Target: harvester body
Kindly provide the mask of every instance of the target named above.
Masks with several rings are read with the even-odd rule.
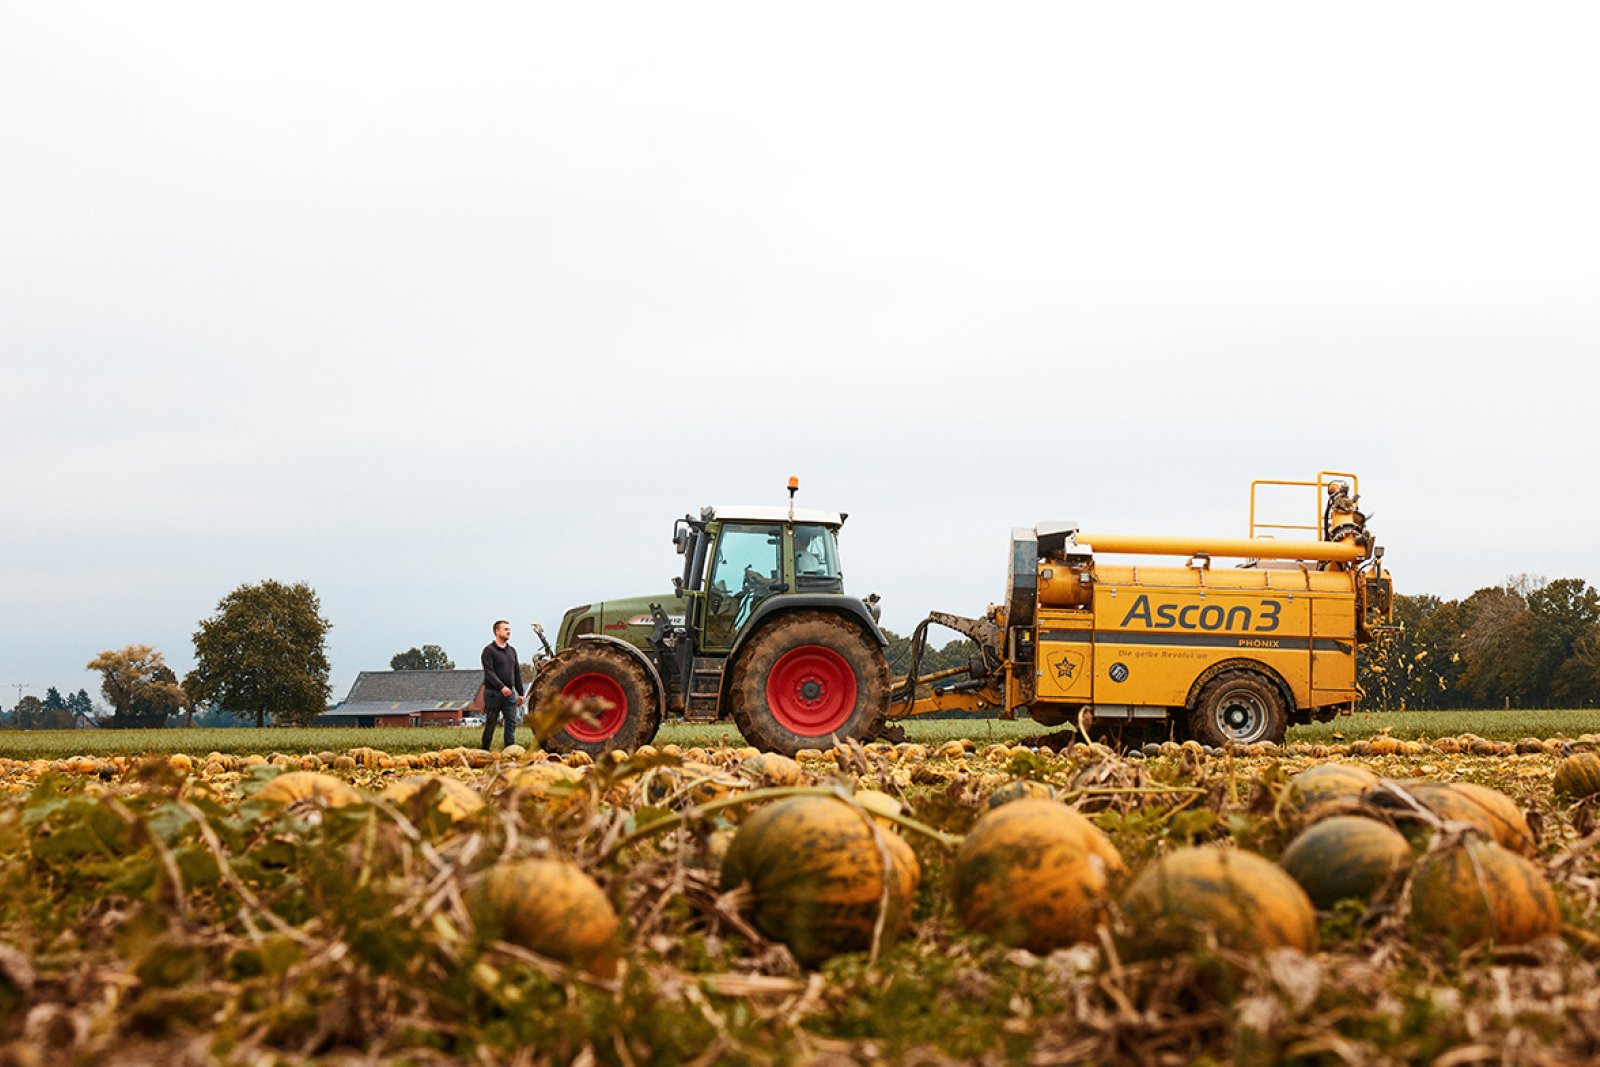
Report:
[[[1331,719],[1357,703],[1356,650],[1390,624],[1392,587],[1358,505],[1355,476],[1322,471],[1315,481],[1252,483],[1250,536],[1239,538],[1144,537],[1083,532],[1073,523],[1050,523],[1013,531],[1007,599],[979,620],[933,615],[914,633],[911,672],[897,684],[890,718],[955,710],[1013,717],[1024,709],[1045,726],[1083,719],[1113,731],[1193,737],[1208,743],[1280,741],[1289,723]],[[930,623],[954,628],[977,641],[982,661],[959,677],[917,678],[917,665]],[[1321,510],[1314,523],[1270,525],[1256,521],[1257,491],[1266,485],[1314,489]],[[1181,556],[1181,565],[1128,562],[1127,555]],[[1315,533],[1315,538],[1262,536],[1288,530]],[[1243,560],[1234,567],[1212,565],[1226,557]]]

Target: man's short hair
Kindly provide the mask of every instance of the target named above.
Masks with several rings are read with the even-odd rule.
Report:
[[[509,626],[509,620],[501,619],[495,621],[491,630],[496,632],[501,625],[505,625]]]

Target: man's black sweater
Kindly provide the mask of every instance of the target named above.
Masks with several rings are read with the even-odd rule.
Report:
[[[508,687],[518,694],[523,693],[523,688],[516,650],[508,644],[503,648],[492,642],[484,648],[481,659],[484,673],[485,696],[499,697],[503,688]]]

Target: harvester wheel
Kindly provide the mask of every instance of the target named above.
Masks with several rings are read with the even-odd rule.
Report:
[[[654,684],[646,670],[625,651],[598,642],[584,642],[559,652],[541,668],[530,693],[530,708],[542,708],[556,693],[573,698],[599,697],[611,705],[599,714],[599,726],[573,721],[542,743],[553,751],[584,751],[595,757],[613,749],[632,750],[653,740],[660,723],[660,708]]]
[[[1189,717],[1190,735],[1204,745],[1249,744],[1265,741],[1281,743],[1285,737],[1288,717],[1283,695],[1271,680],[1258,673],[1247,670],[1232,670],[1221,674],[1206,683],[1199,693]]]
[[[751,638],[734,664],[730,694],[733,719],[746,740],[756,747],[792,756],[801,749],[827,743],[830,738],[868,740],[875,738],[883,727],[888,701],[889,673],[882,647],[857,625],[825,612],[796,612],[772,622]]]

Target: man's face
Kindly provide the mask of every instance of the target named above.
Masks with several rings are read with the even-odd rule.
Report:
[[[506,643],[509,639],[511,629],[508,623],[501,623],[494,628],[494,636],[498,643]]]

